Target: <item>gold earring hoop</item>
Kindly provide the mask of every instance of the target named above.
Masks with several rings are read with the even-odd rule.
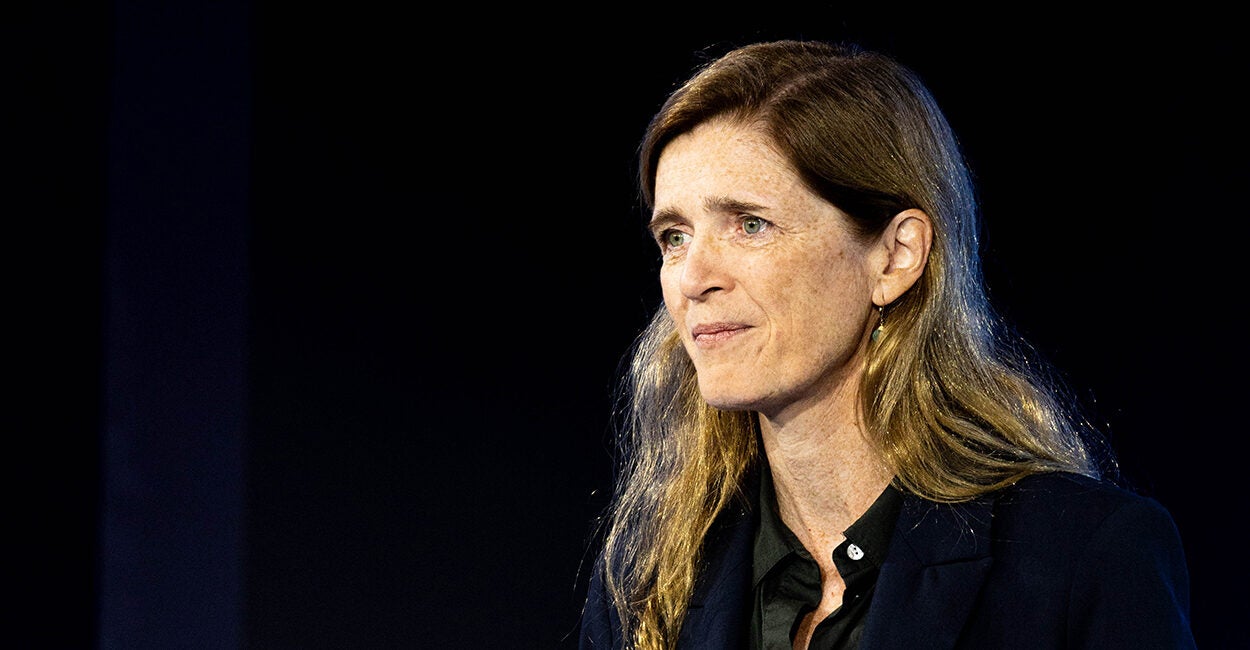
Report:
[[[884,306],[877,306],[878,312],[878,323],[875,329],[871,333],[871,341],[875,343],[879,340],[883,333],[884,329]]]

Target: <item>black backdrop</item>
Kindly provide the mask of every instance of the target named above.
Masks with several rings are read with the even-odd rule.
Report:
[[[13,241],[22,330],[17,348],[30,396],[55,398],[40,409],[18,392],[18,430],[35,448],[9,473],[22,523],[12,558],[31,615],[53,615],[56,624],[23,627],[48,647],[363,648],[566,647],[576,621],[593,521],[609,491],[611,389],[618,362],[659,296],[634,194],[632,153],[648,117],[676,81],[726,44],[768,37],[849,38],[892,51],[927,78],[965,144],[984,198],[986,273],[995,303],[1060,367],[1110,433],[1127,477],[1174,512],[1192,565],[1194,630],[1204,648],[1245,647],[1246,578],[1232,524],[1245,518],[1238,477],[1248,452],[1241,415],[1246,330],[1239,291],[1244,255],[1246,50],[1230,16],[1191,13],[1092,17],[1070,13],[864,16],[827,4],[763,14],[675,19],[640,6],[615,9],[422,11],[360,6],[231,2],[36,4],[18,9],[5,43],[17,63]]]

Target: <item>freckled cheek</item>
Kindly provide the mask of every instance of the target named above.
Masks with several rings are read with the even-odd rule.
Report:
[[[852,297],[858,286],[858,278],[853,274],[830,268],[825,263],[789,266],[789,272],[769,274],[766,282],[768,289],[757,294],[769,303],[766,309],[774,323],[775,333],[787,339],[794,337],[801,340],[822,332],[846,317],[846,304],[855,304]]]

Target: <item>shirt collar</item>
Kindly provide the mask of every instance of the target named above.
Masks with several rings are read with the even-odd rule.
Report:
[[[881,565],[884,560],[903,501],[901,492],[891,482],[882,492],[866,512],[843,533],[847,540],[839,546],[844,548],[848,543],[858,546],[864,554],[863,560],[877,566]]]
[[[757,503],[759,514],[759,524],[755,537],[753,560],[753,585],[757,586],[763,578],[777,563],[790,554],[796,552],[806,554],[805,550],[785,524],[780,519],[771,472],[766,462],[762,462]]]
[[[759,523],[755,536],[753,551],[753,585],[757,586],[779,561],[793,553],[809,559],[811,555],[780,518],[771,472],[766,462],[762,462],[757,503]],[[838,546],[839,551],[854,543],[863,553],[862,560],[879,566],[884,559],[902,502],[902,494],[890,483],[865,513],[843,532],[847,540]]]

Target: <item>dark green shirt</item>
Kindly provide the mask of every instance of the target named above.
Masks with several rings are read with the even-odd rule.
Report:
[[[760,524],[755,537],[753,563],[754,603],[751,622],[751,649],[756,650],[791,650],[794,635],[803,616],[816,608],[822,598],[820,567],[779,516],[771,475],[766,466],[762,469],[759,499]],[[833,551],[833,560],[846,585],[841,606],[817,625],[809,645],[809,650],[853,649],[858,647],[880,566],[885,556],[902,501],[900,492],[889,485],[864,514],[844,532],[845,540]]]

